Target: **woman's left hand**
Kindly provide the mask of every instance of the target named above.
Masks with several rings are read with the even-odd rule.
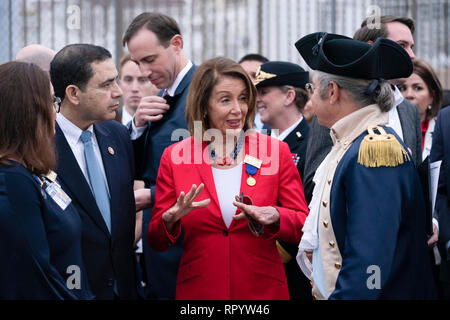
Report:
[[[280,218],[278,210],[276,208],[268,206],[266,207],[261,207],[252,205],[248,205],[240,202],[234,201],[233,204],[242,211],[242,212],[232,217],[237,221],[241,220],[246,219],[245,212],[247,214],[258,222],[263,225],[271,225],[279,223]]]

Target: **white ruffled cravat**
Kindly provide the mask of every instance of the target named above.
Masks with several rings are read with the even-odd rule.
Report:
[[[325,185],[328,165],[331,151],[322,162],[318,168],[313,178],[313,182],[315,183],[311,202],[309,206],[310,210],[302,229],[303,235],[299,245],[298,253],[296,259],[299,266],[303,273],[311,280],[312,266],[304,251],[312,251],[319,247],[318,224],[318,218],[320,207],[320,202]]]

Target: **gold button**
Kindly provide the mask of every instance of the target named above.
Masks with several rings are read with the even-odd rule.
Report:
[[[344,143],[344,146],[348,146],[350,143],[347,139]]]
[[[323,201],[322,203],[324,207],[327,207],[328,202],[327,201]]]
[[[325,219],[323,222],[324,227],[327,228],[328,228],[328,223]]]
[[[335,242],[334,241],[330,241],[329,243],[330,247],[334,248],[335,246]]]
[[[341,264],[339,263],[335,263],[336,270],[337,269],[341,269]]]

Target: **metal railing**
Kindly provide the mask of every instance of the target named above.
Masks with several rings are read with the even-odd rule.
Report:
[[[31,43],[39,43],[57,50],[70,43],[91,43],[103,46],[110,50],[117,61],[126,49],[122,48],[121,39],[125,30],[134,17],[145,11],[158,11],[173,16],[180,25],[183,34],[185,51],[188,57],[198,64],[207,59],[216,56],[226,56],[236,60],[249,52],[258,52],[273,60],[283,60],[295,62],[305,66],[294,46],[295,41],[304,35],[318,30],[343,34],[351,37],[362,21],[375,8],[382,15],[388,14],[412,17],[416,22],[415,40],[416,44],[415,55],[431,63],[438,73],[445,88],[450,88],[449,38],[450,32],[449,20],[450,8],[450,0],[201,0],[21,0],[0,0],[0,28],[5,36],[0,37],[0,63],[12,60],[20,48]]]

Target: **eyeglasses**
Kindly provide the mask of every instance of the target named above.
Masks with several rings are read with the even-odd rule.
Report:
[[[53,107],[57,114],[58,113],[60,112],[60,108],[61,100],[59,97],[53,96]]]
[[[313,95],[315,88],[313,84],[311,83],[306,83],[305,86],[305,88],[310,96]]]

